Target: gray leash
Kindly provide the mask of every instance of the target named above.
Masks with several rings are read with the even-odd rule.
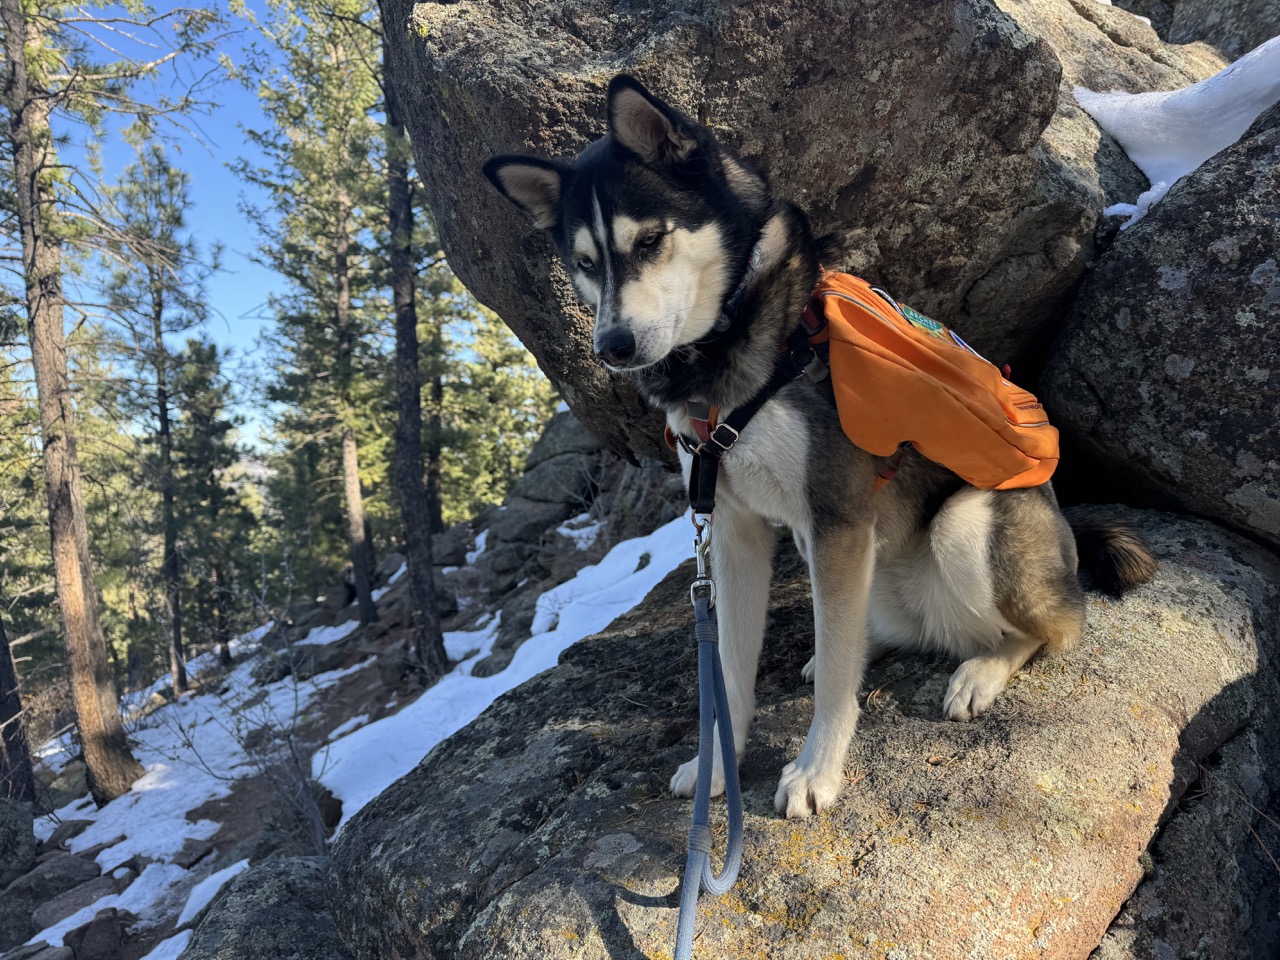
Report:
[[[699,753],[692,825],[689,832],[687,861],[682,886],[674,960],[691,960],[698,895],[703,888],[715,895],[725,894],[736,880],[743,852],[743,811],[733,733],[719,652],[715,600],[715,585],[706,568],[711,536],[710,519],[695,515],[695,556],[697,564],[697,577],[691,587],[699,665]],[[717,720],[724,771],[726,800],[728,811],[728,843],[723,871],[717,877],[711,866],[712,833],[709,824],[710,796],[715,754],[714,743]]]

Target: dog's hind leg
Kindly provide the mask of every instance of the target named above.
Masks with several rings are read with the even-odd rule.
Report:
[[[768,604],[772,554],[775,541],[773,530],[766,520],[733,505],[723,496],[714,516],[711,545],[712,573],[716,583],[719,648],[737,755],[742,756],[755,707],[755,684]],[[677,796],[692,796],[695,791],[698,757],[678,767],[671,781],[671,791]],[[720,795],[724,789],[723,765],[717,732],[712,796]]]
[[[1004,632],[1002,644],[991,652],[972,657],[964,661],[950,679],[943,703],[944,717],[965,723],[988,709],[1005,689],[1009,680],[1044,644],[1043,640],[1015,629]]]
[[[1018,506],[1025,513],[1040,514],[1039,523],[1007,523],[994,543],[993,558],[995,603],[1001,619],[999,643],[986,649],[979,649],[954,672],[942,705],[946,718],[966,722],[987,710],[1005,688],[1012,675],[1043,646],[1053,653],[1069,649],[1079,641],[1085,627],[1085,605],[1083,593],[1075,573],[1076,554],[1064,521],[1046,506],[1048,499],[1026,496]]]
[[[789,818],[804,817],[830,807],[843,787],[845,756],[859,717],[857,697],[865,666],[867,639],[867,613],[874,559],[873,525],[853,524],[823,532],[814,539],[808,560],[813,587],[816,636],[814,716],[805,745],[796,760],[783,769],[775,799],[775,808]]]

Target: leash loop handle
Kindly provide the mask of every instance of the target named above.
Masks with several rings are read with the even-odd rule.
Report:
[[[706,565],[710,542],[710,519],[700,521],[695,515],[695,555],[699,574],[691,590],[693,601],[699,668],[699,753],[692,825],[690,829],[687,861],[682,883],[675,960],[691,960],[698,895],[704,889],[715,896],[725,894],[737,879],[743,852],[743,809],[731,720],[719,651],[714,585]],[[718,876],[711,865],[712,833],[708,823],[717,733],[724,772],[728,822],[728,840],[723,868]]]

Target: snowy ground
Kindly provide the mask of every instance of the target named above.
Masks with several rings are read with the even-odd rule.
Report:
[[[261,773],[263,763],[244,748],[246,735],[263,727],[283,732],[299,725],[321,691],[372,663],[373,659],[299,683],[290,678],[261,687],[252,681],[253,658],[244,659],[213,693],[200,693],[144,714],[148,699],[168,686],[168,677],[121,701],[136,754],[146,772],[126,795],[98,810],[87,796],[36,822],[36,835],[45,840],[62,819],[88,819],[94,823],[68,844],[73,853],[109,843],[95,858],[107,873],[136,856],[151,861],[122,893],[101,899],[30,939],[60,945],[64,934],[90,920],[101,909],[114,906],[139,916],[138,930],[154,927],[178,917],[177,927],[190,922],[248,862],[242,861],[204,878],[173,863],[188,840],[209,840],[221,825],[207,819],[187,820],[187,812],[229,795],[235,782]],[[313,774],[343,802],[343,823],[398,778],[414,768],[434,745],[474,719],[501,694],[556,664],[562,651],[636,605],[663,577],[690,555],[692,530],[685,516],[648,535],[618,544],[599,562],[539,598],[532,637],[519,648],[507,670],[486,679],[470,675],[473,663],[491,651],[500,621],[491,616],[479,629],[446,634],[449,658],[462,661],[452,672],[395,715],[370,724],[363,715],[339,725],[312,759]],[[192,938],[188,928],[158,944],[145,960],[175,960]],[[355,621],[313,629],[301,644],[334,643],[355,629]],[[70,743],[65,737],[37,751],[55,771],[70,759]],[[269,623],[232,643],[237,659],[249,655],[271,627]],[[195,675],[215,669],[217,660],[194,658],[188,666]]]
[[[228,675],[218,692],[191,696],[158,709],[132,725],[130,736],[145,773],[127,794],[98,810],[87,796],[36,822],[36,836],[46,840],[61,819],[89,819],[94,823],[67,844],[73,854],[107,842],[112,844],[94,858],[108,874],[136,855],[152,861],[122,893],[102,899],[35,935],[29,942],[61,943],[63,934],[90,920],[99,910],[114,906],[139,915],[142,930],[158,924],[184,910],[196,876],[173,862],[187,840],[207,840],[219,831],[220,824],[206,819],[187,820],[187,812],[229,795],[235,782],[260,772],[262,763],[247,752],[243,743],[248,732],[265,726],[278,731],[292,729],[302,719],[318,693],[352,672],[352,668],[325,673],[299,684],[290,678],[263,687],[251,681],[252,660],[247,660]],[[65,759],[65,748],[60,746],[45,758],[56,769]],[[240,647],[246,651],[266,630],[241,638]]]
[[[478,631],[450,633],[445,638],[450,658],[467,658],[417,700],[396,714],[334,739],[313,757],[313,775],[343,802],[343,824],[388,786],[414,768],[432,747],[470,722],[502,694],[535,675],[556,665],[560,654],[573,643],[600,630],[634,606],[676,566],[691,555],[692,528],[687,517],[679,517],[645,537],[618,543],[598,564],[584,568],[572,579],[539,597],[531,638],[520,646],[508,668],[488,678],[471,675],[472,665],[491,651],[499,627],[496,616]]]

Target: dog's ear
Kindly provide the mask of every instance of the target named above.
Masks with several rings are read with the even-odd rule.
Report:
[[[483,173],[503,195],[528,215],[537,229],[550,230],[558,222],[561,197],[565,171],[562,165],[532,157],[512,156],[495,156],[484,164]]]
[[[611,80],[607,94],[609,131],[622,146],[636,154],[646,163],[677,162],[689,159],[696,151],[699,145],[689,120],[654,96],[630,75],[620,74]]]

